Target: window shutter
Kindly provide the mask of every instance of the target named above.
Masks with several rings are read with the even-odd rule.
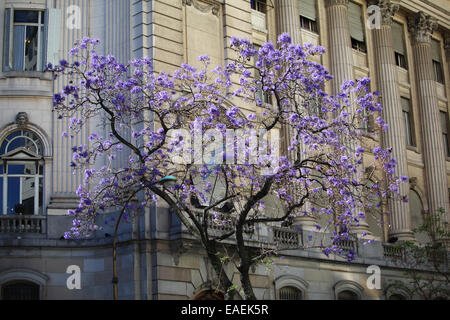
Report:
[[[410,104],[409,99],[403,98],[403,97],[401,98],[402,110],[406,112],[410,112]]]
[[[403,29],[403,25],[402,25],[398,23],[393,23],[392,27],[393,43],[393,47],[394,51],[400,54],[405,55],[405,51]]]
[[[447,122],[447,113],[445,112],[440,111],[441,122],[442,130],[443,133],[446,134],[448,133]]]
[[[299,13],[300,15],[309,19],[313,21],[316,21],[317,17],[316,12],[316,1],[314,0],[300,0],[298,1],[299,5]]]
[[[46,14],[45,19],[46,22],[45,27],[45,35],[47,47],[45,51],[45,57],[44,70],[49,63],[53,65],[59,64],[60,59],[59,55],[60,47],[61,19],[61,13],[60,9],[55,9],[51,8],[46,10]]]
[[[10,57],[10,42],[11,24],[11,20],[12,10],[10,9],[6,9],[5,12],[5,26],[4,31],[5,35],[4,40],[3,64],[4,68],[2,69],[5,71],[9,71],[11,70]]]
[[[435,40],[433,40],[432,43],[432,59],[441,63],[442,63],[441,58],[441,51],[440,42]]]
[[[348,15],[350,32],[351,38],[361,42],[364,42],[364,32],[362,20],[362,10],[361,6],[352,2],[349,2],[348,9]]]
[[[24,62],[25,44],[24,40],[25,38],[26,27],[24,26],[14,26],[13,31],[13,70],[18,71],[19,71],[23,70],[24,66]]]

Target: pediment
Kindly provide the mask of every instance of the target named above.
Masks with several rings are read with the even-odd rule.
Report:
[[[0,159],[3,160],[31,160],[33,161],[42,160],[42,157],[38,155],[31,151],[24,148],[18,148],[8,153],[1,156]]]

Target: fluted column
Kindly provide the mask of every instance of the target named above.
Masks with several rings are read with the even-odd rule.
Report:
[[[344,80],[350,80],[354,78],[353,73],[353,58],[348,20],[348,0],[325,0],[326,11],[327,15],[327,20],[329,39],[329,46],[328,50],[330,57],[330,69],[331,73],[334,77],[332,84],[334,94],[338,93]]]
[[[423,153],[425,168],[425,178],[429,209],[430,213],[434,213],[441,208],[444,208],[447,213],[449,208],[446,166],[446,160],[441,134],[438,100],[436,86],[434,79],[431,49],[431,35],[437,27],[435,20],[421,11],[414,18],[409,20],[408,26],[412,37],[416,79],[419,102],[420,117],[422,129]]]
[[[290,34],[292,41],[292,43],[299,44],[301,43],[300,22],[298,4],[298,0],[277,0],[275,4],[276,19],[277,33],[279,35],[286,32]]]
[[[275,4],[277,32],[278,35],[286,32],[290,34],[291,38],[293,44],[301,44],[302,42],[301,38],[300,23],[298,3],[298,0],[278,0]],[[310,204],[307,203],[301,212],[296,212],[296,217],[294,221],[294,226],[301,226],[303,230],[311,230],[315,228],[316,221],[314,217],[304,214],[305,211],[309,211]],[[291,161],[295,161],[296,157],[295,152],[290,152],[288,148],[294,137],[295,133],[291,127],[283,126],[282,131],[283,141],[282,150],[283,148],[283,153],[287,155]],[[298,185],[295,184],[290,191],[294,197],[298,197],[301,192]],[[303,149],[305,147],[300,143],[299,148]]]
[[[381,9],[382,20],[381,27],[373,30],[377,77],[378,81],[378,87],[381,93],[381,100],[383,107],[383,117],[389,125],[389,129],[382,134],[382,138],[383,148],[392,147],[392,155],[397,161],[397,167],[395,173],[398,176],[408,176],[408,171],[406,153],[405,131],[398,82],[397,68],[395,62],[395,56],[393,48],[392,27],[392,18],[399,9],[398,1],[386,0],[375,1]],[[388,210],[390,225],[389,234],[401,240],[413,240],[413,235],[411,228],[411,224],[409,203],[389,200],[388,205]],[[400,193],[405,196],[409,195],[409,184],[401,184],[400,189]]]
[[[351,41],[348,16],[348,0],[325,0],[325,2],[329,39],[328,37],[329,45],[328,52],[330,56],[330,68],[331,74],[335,77],[332,81],[332,93],[336,94],[341,91],[341,87],[345,80],[350,80],[354,79],[353,64],[353,54],[351,46]],[[365,219],[361,219],[358,226],[353,227],[352,231],[358,234],[366,234],[370,236],[369,227]],[[344,141],[350,151],[357,149],[353,142],[348,142],[349,145]],[[363,208],[359,208],[359,210],[363,210]]]

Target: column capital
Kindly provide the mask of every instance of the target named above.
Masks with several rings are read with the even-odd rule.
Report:
[[[387,25],[392,25],[394,15],[397,13],[400,7],[399,2],[400,4],[400,0],[370,0],[368,5],[375,5],[379,7],[380,9],[381,16],[382,20],[382,24]]]
[[[408,28],[413,38],[416,43],[431,43],[431,36],[438,26],[436,19],[428,15],[421,11],[414,17],[408,18]]]
[[[343,6],[348,6],[348,4],[349,0],[325,0],[325,6],[328,7],[340,5]]]

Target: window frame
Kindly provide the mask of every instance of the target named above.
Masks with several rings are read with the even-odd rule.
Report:
[[[405,138],[406,146],[409,147],[417,147],[415,132],[414,125],[414,116],[412,108],[411,100],[408,98],[402,96],[401,99],[402,115],[402,119],[404,123],[405,129]],[[408,104],[408,109],[410,110],[405,110],[404,106],[402,102],[402,101],[406,101]],[[406,117],[405,119],[405,115],[406,113]],[[408,137],[408,133],[409,131],[409,135]],[[408,125],[407,127],[405,126]]]
[[[8,72],[43,72],[45,68],[45,60],[46,55],[45,51],[47,47],[46,42],[46,36],[45,32],[48,22],[46,18],[46,10],[29,8],[7,8],[9,10],[9,30],[7,30],[5,24],[5,34],[4,41],[8,40],[8,50],[7,54],[3,53],[6,60],[3,63],[3,71]],[[37,36],[37,55],[36,70],[26,70],[26,54],[25,56],[26,45],[24,45],[23,60],[23,68],[20,70],[15,70],[15,66],[14,43],[15,38],[14,33],[15,26],[21,26],[25,27],[25,31],[24,35],[25,39],[28,27],[38,27]],[[15,22],[15,11],[28,11],[39,12],[38,17],[38,22]],[[8,32],[9,38],[5,37]],[[42,18],[44,18],[44,22],[42,22]]]
[[[444,74],[442,64],[441,62],[434,59],[432,61],[433,66],[434,80],[439,83],[441,84],[445,84],[444,78]]]
[[[444,149],[446,158],[450,158],[450,143],[448,135],[449,134],[450,124],[449,126],[448,112],[441,110],[439,110],[441,126],[441,131],[442,137],[444,140],[444,147],[446,144],[446,148]],[[443,123],[441,118],[444,114],[445,120],[446,129],[444,132],[444,128],[442,128]]]
[[[315,21],[301,15],[300,16],[300,28],[307,31],[317,34],[319,34],[318,24],[317,21]]]
[[[267,1],[265,0],[251,0],[250,3],[250,5],[251,9],[259,12],[265,14],[267,13]]]
[[[37,216],[44,215],[44,187],[45,163],[43,155],[44,153],[44,143],[35,132],[27,129],[20,129],[9,132],[7,136],[0,142],[0,149],[4,149],[0,155],[0,165],[2,169],[0,173],[2,189],[0,215],[6,215],[11,214],[8,210],[8,186],[10,179],[19,179],[19,204],[23,206],[22,191],[24,179],[35,179],[30,183],[34,184],[33,189],[34,195],[33,200],[34,209],[32,215]],[[24,173],[9,173],[10,165],[25,165],[27,164],[34,164],[35,168],[35,172],[30,174]],[[36,152],[28,151],[23,147],[17,147],[12,150],[8,149],[14,141],[20,139],[31,141],[34,145]],[[28,153],[28,158],[19,158],[9,157],[10,154],[14,155],[21,152]],[[21,215],[26,212],[14,212],[15,215]],[[26,136],[27,132],[31,136]]]

